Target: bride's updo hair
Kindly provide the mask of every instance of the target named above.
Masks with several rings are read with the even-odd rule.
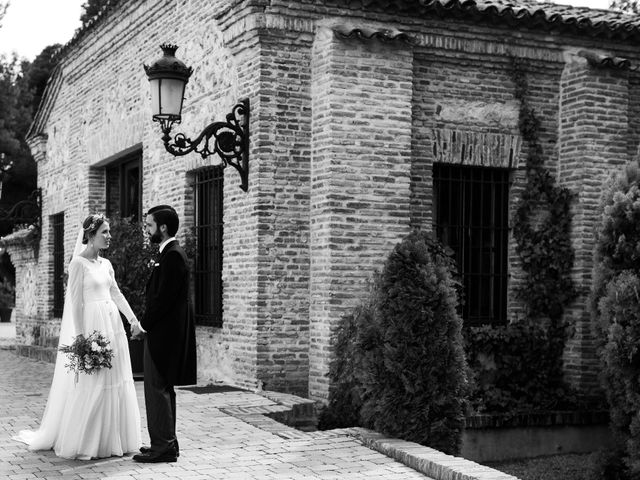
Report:
[[[95,236],[98,230],[103,223],[108,222],[108,219],[102,214],[90,214],[84,221],[82,226],[84,232],[82,242],[83,244],[87,244],[90,237]]]

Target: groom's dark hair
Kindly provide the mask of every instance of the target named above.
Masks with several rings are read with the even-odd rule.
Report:
[[[168,205],[157,205],[148,210],[147,215],[152,215],[158,227],[164,224],[167,226],[167,232],[170,237],[174,237],[177,232],[179,225],[179,219],[176,210],[172,207]]]

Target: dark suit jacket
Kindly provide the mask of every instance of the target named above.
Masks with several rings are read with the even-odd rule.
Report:
[[[171,385],[191,385],[197,383],[195,330],[189,296],[190,275],[187,257],[177,241],[173,241],[165,246],[147,283],[146,294],[146,308],[141,324],[146,333],[146,339],[152,360],[160,373]]]

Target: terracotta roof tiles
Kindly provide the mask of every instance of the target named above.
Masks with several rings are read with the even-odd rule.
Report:
[[[421,15],[435,14],[444,17],[451,16],[499,24],[518,25],[534,29],[557,30],[573,33],[624,39],[632,38],[640,41],[640,16],[632,15],[617,11],[592,9],[584,7],[577,7],[533,0],[519,0],[515,1],[501,0],[413,0],[418,4]]]
[[[602,10],[562,5],[534,0],[317,0],[317,4],[350,5],[366,9],[382,9],[386,11],[425,17],[433,16],[466,18],[471,20],[510,25],[520,25],[528,28],[550,30],[556,29],[573,33],[611,38],[640,40],[640,16],[609,10]],[[72,39],[57,52],[59,56],[78,41],[107,15],[109,11],[121,4],[124,0],[107,0],[99,14],[88,22],[84,28],[78,30]],[[364,31],[357,35],[367,35]]]
[[[342,37],[352,38],[355,37],[365,39],[375,38],[384,41],[395,41],[393,40],[403,41],[407,43],[415,43],[415,40],[408,34],[395,29],[379,29],[365,26],[361,27],[354,27],[347,25],[337,25],[332,29]]]

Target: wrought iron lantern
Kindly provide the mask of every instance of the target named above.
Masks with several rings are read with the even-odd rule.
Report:
[[[176,157],[195,152],[206,158],[212,154],[217,154],[222,161],[222,168],[231,165],[239,172],[241,179],[240,187],[245,193],[248,189],[249,157],[249,100],[245,99],[233,107],[231,112],[226,115],[226,121],[218,121],[210,124],[193,140],[180,133],[171,138],[171,130],[174,124],[180,124],[185,88],[193,70],[175,57],[177,45],[165,44],[160,46],[164,56],[150,65],[143,65],[150,83],[153,120],[159,122],[163,133],[162,140],[167,151]]]

